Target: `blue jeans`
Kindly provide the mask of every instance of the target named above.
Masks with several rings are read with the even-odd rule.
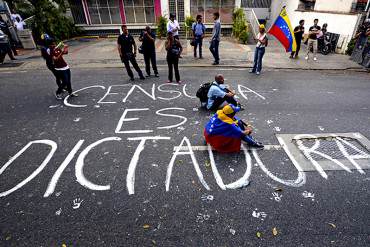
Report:
[[[254,65],[252,71],[253,72],[260,72],[262,69],[262,59],[264,55],[265,51],[265,47],[256,47],[254,57]]]
[[[202,40],[201,36],[196,36],[194,40],[194,57],[196,57],[196,52],[198,45],[199,47],[199,57],[202,57],[202,44],[203,38]]]
[[[209,48],[215,60],[215,62],[217,62],[218,63],[220,59],[219,58],[219,40],[212,40]]]
[[[253,138],[251,135],[246,135],[242,137],[242,140],[246,142],[249,145],[256,145],[257,143]],[[244,132],[245,128],[242,122],[239,119],[238,124],[238,125]]]

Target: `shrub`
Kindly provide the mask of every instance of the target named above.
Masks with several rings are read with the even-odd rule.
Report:
[[[164,37],[167,35],[167,19],[165,17],[161,16],[158,19],[157,24],[157,28],[156,33],[159,38]]]
[[[65,16],[66,7],[64,1],[58,0],[51,1],[47,0],[40,0],[26,1],[18,0],[13,2],[14,7],[17,11],[19,7],[20,12],[33,17],[27,24],[29,25],[31,29],[36,42],[40,40],[40,34],[47,33],[53,37],[57,40],[61,40],[71,38],[79,33],[79,29],[74,26],[73,20]]]
[[[238,40],[245,44],[247,41],[249,36],[248,27],[245,15],[243,9],[239,8],[233,12],[233,18],[232,35],[237,38],[238,38]]]
[[[185,19],[185,27],[187,36],[191,36],[191,34],[189,34],[189,32],[191,29],[192,25],[195,21],[195,18],[192,16],[187,16]]]
[[[246,30],[244,30],[240,33],[239,38],[239,40],[244,44],[246,44],[248,40],[249,34]]]
[[[355,47],[356,41],[356,39],[351,39],[351,41],[349,42],[345,53],[348,55],[352,55],[352,53]]]

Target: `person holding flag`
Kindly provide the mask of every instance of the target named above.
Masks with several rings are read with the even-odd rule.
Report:
[[[268,32],[270,34],[276,37],[285,48],[287,53],[288,52],[295,52],[297,48],[297,45],[292,27],[288,16],[285,8],[284,6],[279,15],[272,26]]]
[[[254,63],[253,67],[250,71],[250,73],[255,73],[258,75],[259,75],[262,69],[262,59],[264,55],[265,51],[265,47],[268,45],[268,41],[265,30],[265,27],[262,23],[259,27],[259,32],[257,35],[256,40],[257,42],[255,50],[254,59]]]

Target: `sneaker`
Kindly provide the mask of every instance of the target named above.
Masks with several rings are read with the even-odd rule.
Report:
[[[180,80],[176,82],[179,84],[181,84],[183,82]]]
[[[307,56],[306,55],[305,60],[308,60],[309,58],[309,56]]]
[[[139,78],[142,80],[145,80],[145,77],[143,76]]]
[[[130,81],[134,81],[134,78],[130,78]]]
[[[155,74],[155,77],[159,77],[159,74]]]
[[[257,142],[254,144],[249,145],[250,147],[257,148],[264,148],[264,145],[262,143],[258,142]]]
[[[147,78],[148,78],[151,76],[149,75],[144,76]]]
[[[78,94],[74,93],[69,94],[70,97],[78,97]]]
[[[200,55],[199,59],[203,59],[202,55],[201,57]]]
[[[260,71],[259,73],[257,70],[256,75],[260,75]]]
[[[212,65],[219,65],[219,62],[213,62]]]
[[[248,71],[250,72],[248,73],[254,73],[256,72],[252,69]]]
[[[172,83],[172,81],[168,80],[167,79],[167,83]]]
[[[293,58],[292,54],[291,56],[289,56],[290,59],[294,59]]]
[[[57,94],[56,91],[54,94],[56,99],[61,100],[62,98],[61,94]]]
[[[317,61],[317,58],[315,56],[313,60],[316,61]]]

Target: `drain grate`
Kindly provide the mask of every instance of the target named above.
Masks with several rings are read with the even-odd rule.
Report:
[[[314,150],[326,154],[335,159],[347,159],[341,151],[337,143],[336,144],[337,137],[319,137],[317,138],[300,139],[303,145],[308,148],[313,147],[315,143],[319,143],[318,147]],[[349,143],[351,145],[347,145],[342,143],[349,155],[353,156],[358,155],[362,155],[366,154],[370,158],[370,153],[359,141],[354,138],[345,137],[341,137],[341,139]],[[312,153],[311,156],[316,160],[326,160],[325,158],[319,155]],[[292,142],[298,147],[297,139]]]

